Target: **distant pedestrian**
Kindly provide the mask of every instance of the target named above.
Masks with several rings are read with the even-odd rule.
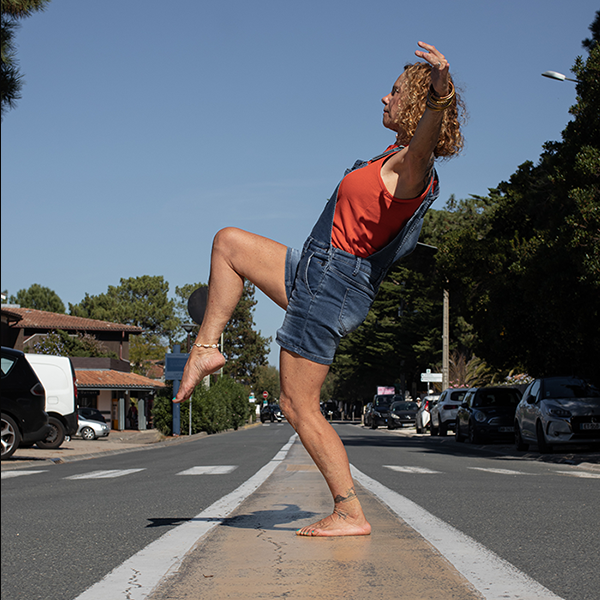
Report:
[[[326,480],[333,497],[334,509],[331,515],[298,531],[299,535],[319,536],[368,535],[371,529],[355,493],[347,456],[340,438],[320,411],[320,391],[341,338],[357,328],[365,319],[383,278],[393,263],[411,252],[416,246],[425,213],[439,194],[438,177],[434,167],[434,158],[454,156],[463,148],[459,120],[460,101],[452,83],[447,60],[434,46],[420,42],[415,54],[426,61],[408,65],[384,98],[383,125],[396,133],[396,141],[382,154],[367,162],[358,161],[341,181],[310,234],[301,252],[268,239],[232,227],[218,231],[213,243],[207,308],[203,322],[187,363],[175,402],[186,400],[205,376],[222,368],[225,361],[218,348],[218,340],[241,296],[246,277],[287,312],[282,327],[276,334],[280,347],[281,408]],[[353,91],[346,86],[331,102],[333,118],[340,116],[335,106]],[[228,160],[234,170],[237,162],[244,160],[244,149],[238,149]],[[281,96],[294,95],[293,77],[289,87]]]

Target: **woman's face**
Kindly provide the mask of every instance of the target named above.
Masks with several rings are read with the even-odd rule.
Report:
[[[382,101],[384,105],[383,118],[383,123],[384,127],[397,132],[399,131],[398,117],[400,116],[402,99],[404,95],[403,92],[404,74],[402,74],[396,81],[393,86],[391,92],[382,98]]]

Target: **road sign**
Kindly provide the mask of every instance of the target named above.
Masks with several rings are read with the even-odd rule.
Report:
[[[264,391],[263,394],[263,398],[266,398],[264,399],[268,398],[268,394],[269,395],[268,391]]]
[[[189,354],[179,353],[167,353],[165,356],[165,369],[164,376],[166,380],[182,380],[183,373]]]
[[[440,382],[440,384],[443,380],[443,376],[442,373],[434,373],[428,372],[426,373],[421,373],[421,382]]]

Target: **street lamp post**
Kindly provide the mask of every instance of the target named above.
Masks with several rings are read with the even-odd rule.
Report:
[[[190,339],[191,333],[196,326],[194,323],[185,323],[181,326],[187,333],[187,352],[189,355],[190,349]],[[191,437],[192,433],[192,397],[190,397],[189,402],[189,428],[188,433]]]
[[[542,75],[542,76],[553,79],[561,81],[569,81],[577,83],[579,82],[578,80],[569,78],[567,77],[563,74],[558,72],[552,71],[546,71],[540,75]]]

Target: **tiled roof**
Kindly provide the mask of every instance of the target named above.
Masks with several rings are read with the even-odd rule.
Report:
[[[82,389],[153,389],[166,387],[165,383],[161,381],[152,379],[133,373],[128,373],[111,370],[76,370],[77,387]]]
[[[24,329],[33,329],[89,331],[121,331],[135,334],[144,331],[140,327],[115,323],[99,320],[79,317],[27,308],[17,308],[11,307],[10,312],[22,317],[21,321],[14,325],[15,328]]]

